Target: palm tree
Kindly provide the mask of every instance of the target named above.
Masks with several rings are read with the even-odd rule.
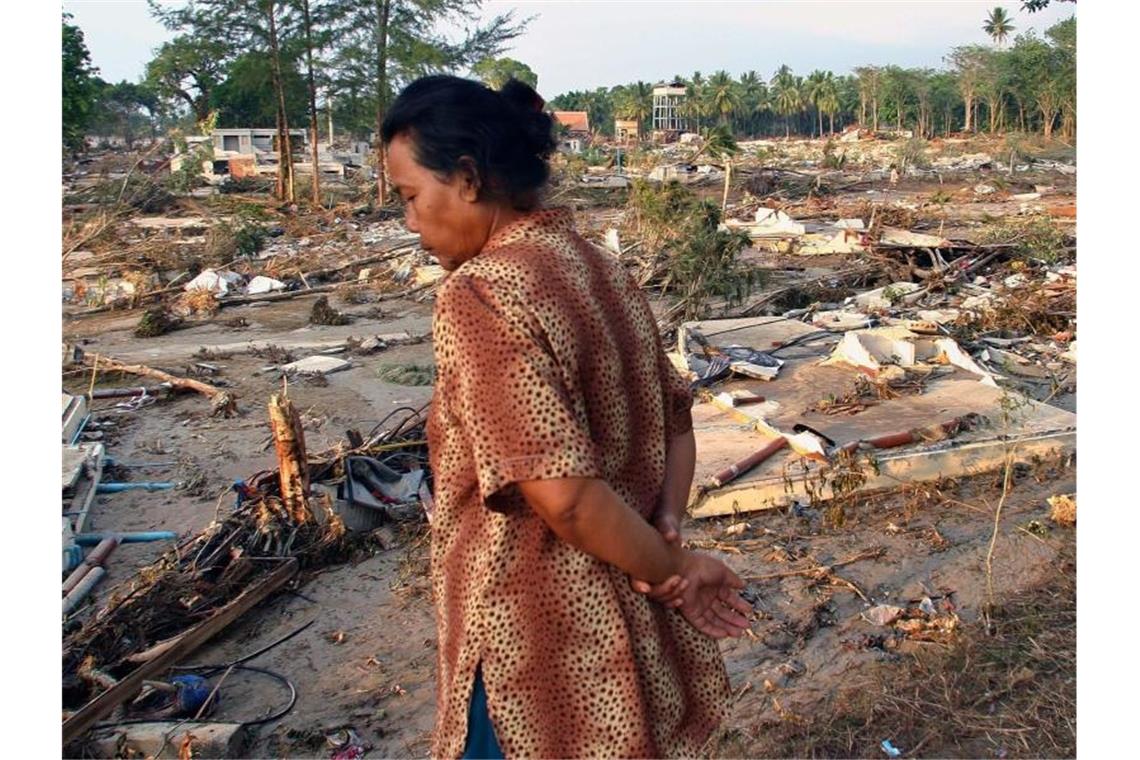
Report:
[[[652,93],[652,86],[645,82],[639,81],[623,88],[615,99],[615,114],[623,118],[638,121],[639,134],[643,132],[644,123],[651,117],[653,108]]]
[[[820,89],[816,105],[822,117],[823,112],[829,115],[829,132],[834,135],[834,117],[841,107],[838,82],[835,76],[831,71],[826,71],[820,84]],[[822,132],[822,120],[821,122],[821,134]]]
[[[706,88],[709,106],[712,113],[718,116],[720,125],[728,125],[730,116],[739,110],[741,102],[740,95],[732,78],[726,71],[720,70],[713,74],[708,81]]]
[[[799,112],[803,104],[803,97],[796,78],[787,65],[782,65],[773,76],[771,82],[773,93],[773,101],[776,112],[785,117],[786,139],[790,139],[790,115]]]
[[[766,86],[755,70],[751,70],[742,75],[739,80],[740,108],[747,120],[747,133],[756,134],[756,128],[755,118],[766,108],[767,94]]]
[[[703,117],[708,116],[711,112],[708,94],[708,87],[700,71],[695,71],[686,87],[686,96],[681,108],[682,113],[686,119],[690,120],[690,126],[699,131]]]
[[[821,106],[821,102],[825,95],[827,86],[826,83],[827,74],[821,70],[814,70],[809,76],[806,82],[805,100],[816,108],[818,122],[819,136],[822,137],[823,131],[823,109]]]
[[[723,123],[702,133],[704,143],[692,157],[692,161],[703,154],[707,154],[715,160],[719,159],[725,162],[725,181],[722,200],[722,213],[726,209],[731,179],[733,157],[739,153],[740,149],[727,125]]]
[[[999,47],[1004,43],[1007,37],[1015,28],[1011,22],[1011,19],[1003,7],[994,7],[988,15],[982,28],[994,41]]]

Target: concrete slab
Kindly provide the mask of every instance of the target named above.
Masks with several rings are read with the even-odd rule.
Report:
[[[281,366],[280,369],[287,374],[313,374],[324,375],[347,369],[351,366],[351,362],[331,356],[310,356]]]
[[[102,443],[89,443],[63,447],[63,462],[62,475],[63,489],[62,500],[63,510],[71,521],[75,533],[84,532],[91,506],[101,479],[105,460],[105,449]]]
[[[85,396],[73,396],[69,394],[62,393],[62,443],[70,444],[83,426],[88,414],[88,404]]]
[[[923,394],[883,400],[855,414],[826,415],[813,409],[820,400],[842,397],[853,389],[859,371],[840,365],[821,365],[839,336],[831,336],[779,351],[787,362],[776,379],[765,383],[738,378],[717,386],[717,391],[750,390],[767,398],[765,404],[728,409],[723,404],[697,403],[693,411],[698,458],[694,483],[698,485],[761,448],[781,434],[791,437],[806,426],[828,438],[836,446],[945,423],[971,413],[983,415],[988,422],[945,441],[873,450],[874,468],[868,463],[857,476],[865,479],[852,493],[898,486],[910,482],[969,475],[1000,468],[1010,453],[1019,461],[1075,451],[1076,415],[978,382],[977,376],[956,367],[940,367],[927,382]],[[794,445],[781,450],[748,473],[694,501],[692,514],[701,517],[783,507],[794,501],[834,498],[834,471],[828,464],[801,456],[805,449]],[[729,341],[769,351],[782,342],[817,330],[797,322],[771,322],[769,318],[691,323],[714,344]]]

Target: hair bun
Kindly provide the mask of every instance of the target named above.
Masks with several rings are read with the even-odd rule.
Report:
[[[544,111],[545,101],[533,88],[526,83],[512,77],[503,86],[498,93],[513,111],[519,114],[521,124],[531,151],[545,159],[553,153],[557,146],[553,133],[553,117]]]
[[[500,88],[499,93],[505,100],[513,106],[522,110],[541,112],[545,104],[544,99],[528,84],[512,77]]]

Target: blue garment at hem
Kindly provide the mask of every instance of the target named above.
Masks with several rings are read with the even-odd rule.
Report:
[[[504,754],[496,739],[487,706],[487,696],[480,668],[476,673],[469,710],[466,746],[462,757],[466,760],[504,760]]]

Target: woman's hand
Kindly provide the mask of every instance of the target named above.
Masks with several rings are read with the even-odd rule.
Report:
[[[737,592],[746,585],[726,564],[709,556],[686,551],[682,572],[683,589],[679,592],[681,601],[679,608],[686,620],[701,632],[713,638],[738,637],[750,627],[746,615],[752,611],[751,606]]]
[[[745,586],[738,576],[722,562],[711,557],[683,550],[682,572],[655,586],[641,580],[632,580],[631,585],[634,590],[672,608],[677,608],[694,627],[713,638],[734,637],[741,635],[749,626],[746,616],[753,609],[737,592]]]

